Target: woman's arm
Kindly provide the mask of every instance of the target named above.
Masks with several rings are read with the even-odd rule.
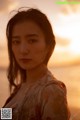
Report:
[[[42,110],[41,108],[42,114],[42,120],[69,120],[69,112],[67,103],[66,94],[66,89],[64,85],[64,88],[61,88],[60,86],[53,84],[54,85],[50,85],[46,87],[45,88],[42,94]]]

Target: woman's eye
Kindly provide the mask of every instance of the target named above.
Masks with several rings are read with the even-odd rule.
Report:
[[[14,40],[13,39],[12,44],[16,45],[20,44],[20,41],[18,40]]]
[[[31,39],[30,38],[29,43],[36,43],[38,41],[35,39]]]

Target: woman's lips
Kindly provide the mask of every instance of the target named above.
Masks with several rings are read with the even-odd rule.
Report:
[[[31,59],[20,59],[21,62],[26,63],[31,61]]]

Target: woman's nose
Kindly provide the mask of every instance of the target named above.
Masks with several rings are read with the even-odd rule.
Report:
[[[20,45],[20,51],[22,54],[27,53],[29,53],[29,46],[27,44],[23,43]]]

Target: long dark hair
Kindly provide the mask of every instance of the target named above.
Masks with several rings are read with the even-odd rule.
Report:
[[[6,32],[7,39],[8,45],[9,61],[8,75],[9,85],[10,90],[11,92],[13,86],[16,89],[18,86],[19,85],[23,82],[25,82],[26,78],[26,70],[22,69],[18,64],[16,61],[12,51],[12,32],[14,27],[17,23],[25,21],[30,20],[34,22],[40,27],[43,32],[45,36],[45,41],[47,45],[48,47],[49,45],[49,51],[44,61],[44,64],[47,65],[50,57],[51,56],[55,46],[55,36],[54,36],[52,28],[50,23],[46,15],[39,10],[34,8],[28,8],[30,9],[18,11],[9,21],[7,25]],[[16,84],[16,80],[18,76],[19,74],[20,82],[19,84]]]

